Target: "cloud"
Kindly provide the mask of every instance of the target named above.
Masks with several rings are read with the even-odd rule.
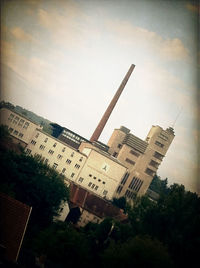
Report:
[[[117,37],[119,41],[123,44],[130,45],[130,46],[137,45],[147,50],[151,49],[155,54],[159,54],[167,60],[183,60],[187,59],[189,55],[189,51],[183,44],[181,40],[177,38],[169,39],[165,39],[160,35],[155,32],[147,31],[149,30],[139,27],[137,27],[129,23],[130,22],[115,20],[116,21],[110,20],[106,22],[107,29],[111,31],[115,37]]]
[[[15,27],[10,30],[10,31],[13,36],[17,39],[21,41],[26,41],[30,42],[34,41],[34,38],[29,34],[25,33],[25,31],[21,28],[19,27]]]

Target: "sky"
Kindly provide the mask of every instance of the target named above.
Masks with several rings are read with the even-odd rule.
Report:
[[[171,0],[77,0],[3,0],[1,10],[1,99],[19,105],[67,128],[68,128],[89,140],[103,114],[129,68],[134,63],[135,68],[99,139],[102,143],[107,143],[114,129],[124,126],[130,129],[133,134],[144,140],[153,124],[158,125],[165,129],[170,126],[174,127],[175,137],[158,171],[158,175],[163,179],[168,178],[169,185],[173,183],[184,184],[187,190],[200,193],[199,163],[200,117],[199,86],[198,74],[200,65],[199,30],[199,1]]]

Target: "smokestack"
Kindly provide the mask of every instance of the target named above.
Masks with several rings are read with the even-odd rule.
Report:
[[[108,107],[98,125],[90,139],[91,142],[97,141],[103,130],[105,125],[109,118],[120,96],[129,78],[132,73],[133,70],[135,66],[136,65],[132,64],[129,69],[120,86],[114,96]]]

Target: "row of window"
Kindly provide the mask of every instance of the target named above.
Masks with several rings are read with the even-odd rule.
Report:
[[[155,144],[160,147],[163,148],[164,146],[165,145],[159,142],[160,141],[155,141]]]
[[[99,186],[94,184],[93,182],[89,182],[88,184],[88,188],[89,186],[90,188],[95,190],[96,192],[98,190]],[[80,177],[78,181],[78,182],[82,183],[84,179],[85,178]],[[106,196],[108,192],[109,191],[105,190],[103,191],[103,195],[105,195]]]
[[[158,168],[159,164],[160,163],[155,162],[157,161],[151,160],[149,164],[150,165],[156,168]]]
[[[21,138],[22,138],[24,134],[19,132],[18,131],[13,129],[14,128],[9,128],[10,135],[12,133],[17,136],[17,135]]]
[[[128,158],[126,158],[125,161],[130,164],[133,165],[135,165],[135,162]]]
[[[89,174],[89,177],[92,177],[93,176],[93,179],[96,180],[97,179],[95,175],[94,177],[92,174]],[[101,182],[101,179],[98,179],[98,182]],[[105,184],[105,181],[102,181],[102,184]]]
[[[92,188],[90,189],[98,190],[99,186],[96,185],[91,182],[89,182],[88,187]]]
[[[29,124],[27,121],[26,123],[24,119],[20,119],[20,117],[16,116],[15,115],[11,113],[8,118],[8,120],[14,124],[16,124],[20,127],[24,127],[22,128],[27,129],[29,125]]]
[[[45,146],[44,145],[40,145],[39,149],[42,150],[46,149],[45,148]],[[50,149],[48,152],[48,153],[52,155],[54,152],[54,151]],[[57,157],[57,158],[61,160],[63,157],[63,156],[59,154]],[[37,143],[34,139],[33,141],[32,139],[31,144],[35,145]],[[79,161],[82,162],[83,161],[83,157],[80,157]],[[73,157],[74,156],[74,152],[72,152],[70,156]],[[66,148],[65,146],[62,150],[62,152],[64,152]],[[57,144],[56,142],[53,146],[54,147],[56,147],[56,143]],[[69,160],[69,165],[71,162],[71,160]]]
[[[145,173],[151,176],[154,176],[155,172],[156,171],[154,171],[149,168],[148,167],[145,171]]]
[[[161,160],[162,160],[164,156],[156,151],[155,152],[153,156],[158,159]]]
[[[135,156],[138,157],[141,155],[137,152],[133,150],[130,150],[130,153]]]
[[[165,135],[161,133],[160,132],[159,138],[160,138],[166,141],[168,140],[168,137]]]
[[[136,194],[135,192],[128,190],[126,190],[125,195],[126,197],[130,199],[134,199]]]
[[[133,191],[138,192],[140,189],[143,183],[143,181],[136,177],[133,177],[132,181],[131,182],[128,187],[132,190],[135,190]]]

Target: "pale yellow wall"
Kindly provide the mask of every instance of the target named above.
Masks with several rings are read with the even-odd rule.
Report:
[[[144,153],[140,153],[139,157],[133,156],[135,155],[130,154],[131,147],[124,144],[120,150],[118,154],[117,159],[127,167],[130,174],[125,184],[120,186],[123,187],[120,193],[115,192],[115,196],[118,197],[124,196],[127,190],[134,191],[129,189],[129,186],[134,176],[138,178],[143,182],[140,188],[137,192],[138,195],[144,195],[148,188],[162,161],[154,156],[155,152],[160,153],[164,157],[170,145],[174,138],[174,134],[168,130],[164,130],[159,126],[152,126],[152,127],[147,136],[147,139],[148,145]],[[117,140],[115,143],[112,139],[112,144],[116,145],[119,141],[118,138],[119,134],[115,134],[122,132],[119,130],[115,130],[112,136],[114,140],[115,136]],[[126,157],[127,158],[135,162],[135,164],[131,164],[126,161]],[[152,170],[152,174],[150,175],[146,173],[147,168],[148,169]],[[163,144],[163,147],[157,146],[156,142]],[[150,164],[153,159],[153,163],[157,166],[153,166]],[[111,147],[111,142],[110,145]]]
[[[13,111],[6,108],[2,108],[0,111],[1,120],[0,121],[1,124],[4,125],[8,126],[9,132],[10,130],[10,135],[16,138],[21,141],[26,142],[24,143],[28,144],[32,137],[34,132],[35,132],[36,128],[42,128],[37,124],[36,124],[22,116],[17,113],[13,112]],[[12,120],[11,120],[10,116],[11,114],[14,116]],[[15,119],[18,118],[20,119],[15,123],[16,122]],[[29,124],[27,128],[26,127],[26,123]],[[25,122],[23,122],[19,120],[23,120]],[[17,133],[14,132],[18,131],[17,132]],[[20,124],[21,122],[21,126]]]
[[[70,147],[57,139],[39,130],[36,130],[32,139],[28,145],[26,149],[26,151],[32,154],[33,155],[37,154],[41,155],[44,159],[48,159],[48,164],[53,167],[54,163],[58,165],[56,168],[57,171],[61,173],[64,168],[67,169],[63,173],[66,177],[73,181],[75,181],[78,176],[80,171],[84,164],[86,160],[86,156],[71,147]],[[49,150],[53,150],[53,154],[49,154]],[[67,159],[71,161],[71,163],[66,163]],[[41,145],[45,147],[42,149],[40,148]],[[74,165],[79,165],[80,167],[78,168]],[[36,142],[35,145],[33,143],[32,145],[32,141]],[[56,147],[54,147],[55,142],[56,143]],[[62,150],[65,148],[65,149],[64,153]],[[72,173],[74,173],[74,175],[72,178]],[[47,139],[47,142],[44,141]],[[60,159],[59,155],[61,155]]]
[[[114,152],[119,153],[120,149],[119,147],[118,149],[118,145],[122,143],[126,135],[126,133],[125,133],[119,129],[115,129],[112,134],[107,144],[110,148],[109,147],[109,152],[112,156]]]
[[[134,169],[139,159],[141,158],[142,154],[143,153],[141,153],[136,150],[135,150],[129,146],[125,144],[124,144],[121,149],[117,157],[117,159],[131,171],[133,169]],[[136,151],[134,152],[140,155],[138,157],[130,153],[132,151]],[[129,159],[134,162],[136,163],[134,164],[127,162],[127,159]]]
[[[108,156],[106,156],[97,151],[93,149],[89,149],[91,150],[86,161],[84,166],[79,175],[79,177],[76,182],[80,184],[83,187],[89,190],[102,197],[106,196],[107,199],[112,199],[115,191],[118,185],[125,173],[127,169],[122,165],[118,163],[114,160]],[[108,191],[106,195],[104,191]],[[82,182],[79,182],[81,177]],[[84,149],[83,152],[84,154]]]

